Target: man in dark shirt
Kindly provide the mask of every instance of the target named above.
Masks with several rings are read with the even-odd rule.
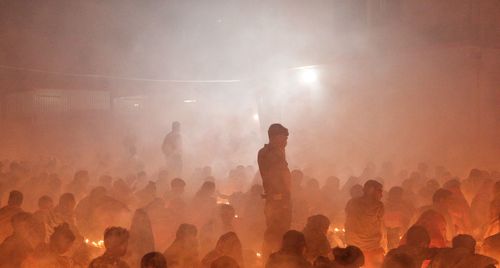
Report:
[[[268,129],[269,142],[258,153],[258,164],[263,183],[265,203],[266,230],[264,236],[263,253],[266,258],[270,253],[279,249],[281,239],[286,231],[290,230],[291,220],[291,175],[285,155],[285,148],[287,144],[288,136],[288,130],[280,124],[272,124]]]
[[[162,151],[165,157],[167,169],[168,169],[172,176],[177,177],[181,176],[183,163],[182,160],[182,147],[181,124],[178,122],[172,122],[172,130],[166,136],[163,141],[162,147]]]
[[[285,267],[290,268],[311,268],[312,266],[307,260],[303,254],[305,250],[306,245],[306,241],[304,236],[302,233],[295,230],[290,230],[284,234],[281,247],[278,251],[271,254],[264,268],[281,268]]]

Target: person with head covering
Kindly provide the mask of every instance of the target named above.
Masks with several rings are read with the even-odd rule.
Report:
[[[12,234],[5,239],[0,245],[0,267],[3,268],[20,267],[22,263],[44,239],[43,230],[38,223],[30,213],[20,212],[11,217]]]
[[[347,204],[345,210],[346,214],[345,227],[345,236],[347,244],[359,247],[364,253],[366,261],[366,267],[376,267],[382,262],[384,251],[381,244],[382,238],[382,227],[384,212],[384,206],[381,201],[383,190],[383,185],[374,180],[368,180],[363,187],[363,196],[351,199]]]
[[[125,228],[117,227],[110,227],[105,230],[104,235],[104,245],[106,250],[103,255],[95,259],[90,263],[89,268],[105,268],[109,267],[124,268],[129,268],[129,266],[122,258],[126,255],[127,251],[129,236],[129,232]]]
[[[355,246],[348,246],[344,248],[337,247],[332,250],[332,254],[334,257],[334,261],[333,259],[331,268],[357,268],[361,267],[365,264],[365,260],[363,252],[359,248]]]
[[[260,234],[264,233],[265,227],[265,218],[262,212],[264,209],[264,200],[262,199],[263,187],[258,184],[254,184],[245,195],[240,215],[242,220],[241,222],[242,226],[242,230],[239,234],[246,247],[256,249],[260,248],[262,245],[262,237],[257,236],[254,234]]]
[[[176,233],[176,237],[173,243],[168,247],[164,253],[165,259],[166,257],[168,267],[173,268],[197,268],[199,265],[198,242],[197,234],[197,230],[196,226],[189,224],[181,224],[178,229]]]
[[[214,261],[220,257],[225,256],[230,257],[238,263],[239,267],[244,268],[243,261],[243,254],[242,245],[236,233],[232,232],[228,232],[220,237],[214,249],[207,254],[202,260],[201,263],[203,268],[209,268]]]
[[[157,195],[157,189],[156,182],[152,181],[149,181],[145,187],[135,192],[136,201],[137,203],[137,207],[143,207],[147,205],[155,199]]]
[[[226,256],[222,256],[213,261],[209,267],[212,268],[240,268],[240,267],[236,261],[230,257]]]
[[[325,204],[323,206],[323,210],[326,211],[325,214],[332,222],[332,224],[341,225],[343,221],[340,216],[341,214],[342,194],[340,190],[340,181],[338,177],[334,176],[331,176],[326,179],[325,183],[321,189],[323,198],[325,200]]]
[[[384,219],[384,225],[386,229],[387,233],[387,246],[389,250],[394,248],[398,246],[400,237],[401,237],[408,227],[411,219],[415,210],[412,204],[408,203],[403,197],[404,195],[404,191],[402,187],[396,187],[393,187],[389,190],[388,197],[384,205],[385,210]]]
[[[439,213],[433,210],[428,210],[422,214],[417,220],[414,225],[422,226],[427,232],[430,238],[430,242],[429,247],[442,248],[448,246],[448,241],[446,238],[446,230],[447,226],[445,218]],[[401,245],[406,243],[405,235],[400,242]]]
[[[129,264],[133,267],[139,266],[140,258],[146,253],[154,251],[155,247],[154,241],[154,237],[150,220],[148,215],[145,211],[141,209],[137,209],[134,214],[130,228],[130,236],[128,246],[128,252],[127,259]]]
[[[236,215],[235,210],[232,205],[226,204],[218,204],[217,207],[217,213],[215,218],[213,218],[208,222],[202,226],[200,233],[200,252],[203,254],[209,251],[213,246],[213,245],[220,236],[229,232],[235,231],[234,224],[235,217]]]
[[[489,256],[498,260],[500,260],[500,232],[496,234],[488,237],[484,239],[483,243],[482,252],[487,256]]]
[[[500,218],[500,180],[493,185],[493,197],[489,207],[490,212],[489,213],[489,221],[492,222],[496,221],[498,222]],[[500,228],[498,231],[500,232]]]
[[[70,226],[76,226],[76,219],[75,214],[76,200],[74,194],[70,193],[64,193],[59,197],[59,201],[57,206],[54,208],[54,212],[59,219],[63,222],[70,224]]]
[[[449,241],[453,236],[456,232],[456,227],[453,222],[453,220],[449,212],[450,210],[450,205],[452,198],[452,193],[448,190],[440,188],[433,194],[432,205],[419,208],[419,213],[416,213],[416,220],[412,221],[415,222],[422,218],[422,216],[426,211],[432,210],[438,214],[442,216],[445,221],[445,226],[446,232],[444,233],[444,237],[445,241]],[[431,236],[431,247],[441,247],[446,246],[441,244],[434,244],[436,238],[435,234],[429,233]],[[427,216],[432,216],[435,214],[429,214],[429,212]],[[433,228],[426,225],[425,227]]]
[[[325,207],[328,202],[327,201],[322,194],[318,180],[312,178],[307,180],[305,185],[303,189],[304,193],[307,217],[311,215],[321,214],[333,208],[329,207]]]
[[[312,267],[317,268],[330,268],[332,267],[332,263],[328,257],[320,256],[314,260],[313,265]]]
[[[164,193],[164,199],[168,206],[170,202],[171,202],[176,199],[180,199],[184,202],[185,202],[184,197],[185,199],[185,191],[186,183],[183,179],[179,178],[174,178],[170,183],[170,190]]]
[[[13,216],[24,211],[21,207],[23,203],[23,195],[21,192],[14,190],[9,193],[8,201],[7,205],[0,209],[0,241],[2,241],[8,236],[12,233],[12,229],[11,220]]]
[[[37,220],[44,226],[45,232],[48,237],[49,234],[49,230],[51,234],[52,232],[50,226],[53,221],[55,221],[55,216],[53,211],[54,205],[52,198],[48,196],[44,195],[45,196],[40,197],[38,201],[38,210],[33,213],[34,218]]]
[[[110,225],[118,225],[127,224],[131,213],[125,204],[107,195],[107,190],[103,187],[97,187],[92,189],[90,193],[79,202],[75,209],[75,217],[80,231],[85,237],[97,240],[101,236],[100,232]],[[121,219],[126,217],[126,221]]]
[[[152,252],[145,254],[142,258],[140,262],[140,268],[168,268],[167,263],[165,258],[162,253],[156,252]]]
[[[429,249],[431,239],[427,231],[424,227],[418,225],[414,225],[410,227],[404,237],[405,243],[396,248],[389,251],[385,257],[384,264],[388,262],[392,262],[391,258],[398,258],[397,256],[403,255],[407,255],[413,260],[415,267],[421,267],[424,261],[428,260],[435,254],[434,250]]]
[[[475,239],[471,236],[462,234],[453,238],[452,243],[452,248],[441,249],[432,259],[428,267],[437,268],[468,268],[472,267],[477,268],[492,268],[499,263],[495,259],[475,253],[476,243]]]
[[[192,216],[193,223],[198,226],[202,226],[210,220],[212,215],[216,212],[217,205],[216,192],[216,184],[212,181],[205,181],[200,188],[196,193],[191,202],[190,207],[190,211],[200,211]]]
[[[304,236],[301,232],[294,230],[290,230],[285,233],[282,240],[282,244],[280,249],[276,252],[270,255],[264,268],[308,268],[313,266],[309,263],[303,254],[306,246],[306,241]]]
[[[391,258],[384,262],[381,268],[418,268],[421,266],[417,266],[412,258],[408,255],[401,253],[397,253],[399,254],[393,254]]]
[[[467,202],[461,189],[461,184],[458,179],[454,179],[446,182],[443,186],[443,188],[451,192],[450,204],[448,212],[451,217],[453,224],[455,228],[455,232],[453,235],[461,233],[470,233],[472,229],[471,214],[469,203]]]
[[[292,212],[293,218],[291,224],[291,228],[302,228],[305,224],[307,217],[311,215],[308,213],[308,209],[306,197],[306,193],[304,187],[303,188],[304,175],[302,171],[298,169],[291,170],[291,192]]]
[[[330,220],[326,216],[322,215],[315,215],[308,218],[306,225],[303,231],[306,241],[306,250],[305,254],[306,258],[310,261],[314,261],[317,257],[322,256],[327,256],[330,252],[331,248],[327,236],[326,237],[330,224]]]
[[[182,147],[181,124],[177,121],[172,123],[172,128],[170,132],[166,135],[163,141],[161,148],[165,158],[166,166],[167,170],[174,176],[181,176],[183,163],[182,160]]]
[[[80,170],[75,173],[72,181],[68,184],[66,188],[66,192],[71,193],[74,195],[76,200],[78,200],[82,198],[84,194],[88,192],[89,181],[90,183],[89,172],[86,170]]]
[[[281,238],[286,231],[290,228],[292,219],[291,194],[291,175],[286,158],[285,151],[289,134],[288,130],[280,124],[273,124],[268,128],[269,143],[264,146],[258,153],[258,163],[264,189],[266,225],[267,228],[264,234],[263,251],[265,258],[272,252],[278,249]]]
[[[26,268],[45,268],[49,267],[54,268],[68,268],[73,267],[73,261],[68,257],[64,255],[71,247],[75,240],[75,236],[67,223],[65,223],[56,227],[50,237],[50,242],[47,244],[41,244],[31,253],[23,263],[21,267]]]
[[[438,181],[434,179],[431,179],[426,182],[424,186],[419,189],[418,194],[418,203],[422,205],[430,205],[432,200],[432,197],[436,190],[438,190],[440,186]]]
[[[172,243],[175,238],[175,232],[179,225],[186,221],[188,216],[188,204],[186,199],[185,190],[186,185],[185,181],[179,178],[175,178],[170,182],[171,190],[166,194],[164,204],[162,207],[156,206],[150,206],[156,202],[154,200],[147,208],[148,214],[154,213],[155,217],[151,219],[152,221],[154,232],[162,235],[155,236],[155,241],[158,248],[165,248]]]
[[[478,233],[483,234],[491,220],[490,209],[490,202],[493,200],[494,192],[496,192],[491,190],[495,188],[494,185],[494,181],[490,179],[486,179],[483,183],[478,193],[474,197],[471,202],[471,215],[473,230],[474,233]],[[500,189],[500,182],[499,184],[499,191]]]

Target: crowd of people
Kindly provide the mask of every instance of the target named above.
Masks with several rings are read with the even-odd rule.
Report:
[[[288,129],[279,124],[270,125],[269,142],[257,154],[258,169],[252,166],[238,166],[227,172],[227,178],[215,178],[210,167],[198,168],[190,175],[183,169],[180,124],[174,123],[162,146],[168,167],[152,174],[139,170],[124,175],[102,172],[102,167],[81,169],[77,163],[69,165],[60,159],[17,160],[9,159],[0,162],[0,242],[0,267],[81,267],[102,268],[106,267],[183,268],[288,268],[319,267],[323,268],[356,267],[410,268],[417,267],[470,267],[487,268],[496,267],[500,258],[500,173],[492,170],[473,169],[464,177],[458,177],[442,166],[431,167],[423,162],[416,165],[414,170],[397,172],[390,161],[377,166],[368,164],[361,174],[341,179],[335,176],[316,178],[299,169],[290,170],[286,158]]]

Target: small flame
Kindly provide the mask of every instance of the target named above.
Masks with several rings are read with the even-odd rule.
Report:
[[[85,241],[85,243],[93,247],[102,249],[103,247],[104,249],[104,241],[102,240],[95,241],[91,241],[87,238],[83,241]]]
[[[262,254],[259,252],[257,252],[256,255],[259,259],[260,258],[262,257]]]
[[[240,217],[236,214],[235,213],[234,218],[238,218]]]
[[[217,197],[217,204],[223,204],[230,205],[230,202],[226,199],[219,197]]]

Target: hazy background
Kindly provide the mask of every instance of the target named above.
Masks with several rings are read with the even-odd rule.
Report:
[[[500,164],[500,2],[493,0],[388,0],[240,1],[220,0],[134,1],[130,0],[86,1],[44,0],[1,0],[0,5],[0,45],[1,157],[36,157],[55,154],[72,162],[89,163],[106,155],[116,160],[123,155],[122,143],[126,135],[137,139],[138,157],[146,163],[146,169],[153,170],[162,164],[160,145],[173,120],[182,121],[186,160],[189,167],[212,165],[220,175],[236,164],[255,165],[256,152],[266,141],[266,128],[270,123],[281,122],[290,128],[288,159],[291,166],[304,168],[321,179],[333,173],[343,176],[359,172],[369,162],[393,161],[396,167],[414,168],[419,161],[445,165],[456,172],[464,172],[472,167],[497,168]],[[301,72],[294,67],[312,65],[318,75],[317,83],[303,85],[297,78]]]

